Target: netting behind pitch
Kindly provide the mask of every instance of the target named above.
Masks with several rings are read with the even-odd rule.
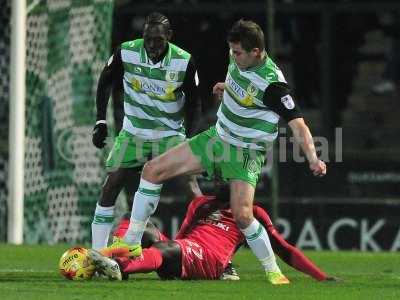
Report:
[[[98,77],[110,51],[111,28],[113,4],[111,0],[48,0],[46,1],[28,1],[27,36],[27,80],[25,174],[25,206],[24,241],[30,243],[45,242],[49,243],[62,242],[84,242],[90,240],[90,224],[96,202],[99,196],[104,174],[101,154],[91,143],[91,133],[95,119],[95,94]]]

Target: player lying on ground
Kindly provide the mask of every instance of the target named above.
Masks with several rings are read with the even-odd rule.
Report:
[[[170,240],[167,236],[160,232],[160,231],[154,224],[149,221],[144,232],[142,240],[142,244],[143,248],[149,248],[153,246],[156,242],[162,242]],[[239,280],[240,278],[238,274],[231,261],[229,261],[224,271],[219,279],[224,280]],[[114,239],[123,237],[125,233],[129,226],[129,216],[125,215],[121,220],[116,229],[114,233]],[[194,200],[195,200],[202,197],[195,197]]]
[[[129,228],[123,239],[115,242],[108,248],[116,252],[122,249],[130,251],[131,256],[140,256],[142,236],[149,218],[156,210],[163,184],[168,180],[179,176],[200,174],[206,171],[209,178],[221,178],[229,184],[232,192],[230,201],[233,217],[239,229],[246,238],[248,245],[263,267],[269,281],[270,276],[281,276],[282,281],[286,280],[276,262],[267,232],[260,222],[254,218],[252,209],[255,190],[267,152],[271,150],[272,143],[278,137],[278,123],[281,116],[287,122],[296,141],[300,146],[308,161],[310,170],[316,176],[321,177],[326,174],[326,164],[318,158],[312,135],[291,95],[290,90],[281,71],[267,54],[265,50],[264,35],[259,25],[251,21],[238,20],[232,27],[227,38],[230,50],[230,61],[225,82],[219,84],[223,97],[217,115],[218,119],[216,125],[149,161],[144,165],[138,190],[135,194]]]
[[[184,220],[175,240],[169,240],[152,225],[148,225],[141,245],[150,247],[143,250],[142,254],[139,258],[117,257],[114,261],[102,256],[95,251],[91,254],[98,268],[113,279],[120,279],[123,275],[133,273],[144,273],[156,271],[161,278],[202,279],[219,279],[237,249],[244,241],[244,236],[236,225],[227,201],[219,201],[214,196],[202,196],[194,199],[190,204]],[[274,250],[282,260],[294,268],[320,281],[333,279],[329,277],[316,266],[298,249],[287,242],[275,229],[266,211],[256,205],[252,208],[254,215],[267,229]],[[120,223],[116,236],[120,237],[124,235],[129,224],[126,220]],[[280,284],[282,281],[275,281],[273,277],[268,279],[273,284]],[[107,255],[106,248],[103,253]]]

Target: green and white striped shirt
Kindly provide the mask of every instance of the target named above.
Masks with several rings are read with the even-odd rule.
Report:
[[[177,90],[182,86],[191,55],[187,52],[173,44],[169,43],[167,52],[163,60],[154,65],[148,57],[144,47],[143,38],[131,41],[121,44],[121,56],[124,72],[123,80],[124,92],[124,110],[125,114],[123,122],[123,129],[140,138],[148,140],[159,139],[165,137],[177,135],[185,136],[185,131],[183,125],[183,108],[185,100],[185,95],[181,90]]]
[[[276,82],[286,82],[286,81],[281,71],[269,57],[266,58],[264,64],[248,70],[240,70],[231,56],[225,83],[225,88],[222,101],[217,114],[218,119],[216,125],[216,129],[219,136],[226,142],[240,147],[266,151],[278,135],[278,127],[279,115],[267,108],[263,101],[265,91],[270,84]]]

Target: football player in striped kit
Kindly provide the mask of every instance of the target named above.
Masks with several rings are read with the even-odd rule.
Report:
[[[289,282],[278,267],[267,232],[264,227],[253,215],[253,202],[255,189],[267,151],[278,134],[278,123],[280,116],[286,120],[308,161],[310,170],[316,176],[324,176],[326,172],[326,164],[318,159],[312,136],[302,117],[299,109],[291,96],[285,79],[281,71],[265,51],[264,35],[260,27],[252,21],[239,20],[233,26],[228,34],[227,40],[230,48],[229,65],[225,82],[217,84],[214,88],[214,92],[222,92],[222,100],[217,115],[218,119],[216,125],[168,151],[162,155],[146,163],[142,172],[140,184],[135,196],[129,227],[122,241],[116,242],[107,249],[109,254],[113,251],[120,252],[122,248],[130,252],[131,257],[141,255],[141,239],[147,222],[158,203],[162,186],[165,181],[176,176],[200,173],[206,171],[209,177],[219,177],[230,184],[230,204],[233,217],[251,249],[265,270],[267,281],[274,284],[285,284]]]
[[[195,121],[199,115],[198,80],[196,68],[191,54],[170,42],[172,34],[169,21],[163,14],[153,13],[146,18],[143,30],[143,38],[122,43],[109,59],[99,78],[96,98],[97,120],[93,132],[93,144],[100,149],[104,147],[107,134],[106,110],[111,91],[115,87],[123,86],[124,113],[122,129],[116,138],[112,149],[107,159],[106,164],[108,175],[102,189],[101,197],[97,204],[92,225],[92,249],[99,249],[106,248],[114,218],[114,208],[116,199],[122,188],[128,184],[134,186],[138,174],[146,161],[163,153],[169,149],[181,143],[192,133]],[[193,177],[189,183],[191,187],[197,187],[197,183]],[[194,188],[186,188],[194,192]]]

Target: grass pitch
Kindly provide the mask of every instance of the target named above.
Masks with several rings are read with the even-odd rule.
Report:
[[[318,282],[294,270],[280,262],[281,268],[291,281],[289,286],[272,286],[266,282],[258,262],[249,250],[241,250],[236,256],[234,261],[242,279],[238,282],[214,281],[160,281],[154,273],[136,275],[131,275],[129,281],[117,282],[112,282],[102,279],[94,279],[89,281],[79,282],[68,281],[60,276],[57,269],[59,257],[69,247],[65,245],[49,246],[20,246],[0,245],[0,299],[51,299],[55,300],[62,299],[116,299],[186,299],[307,299],[400,299],[400,258],[399,253],[320,252],[306,252],[320,267],[328,273],[342,278],[343,282]]]

